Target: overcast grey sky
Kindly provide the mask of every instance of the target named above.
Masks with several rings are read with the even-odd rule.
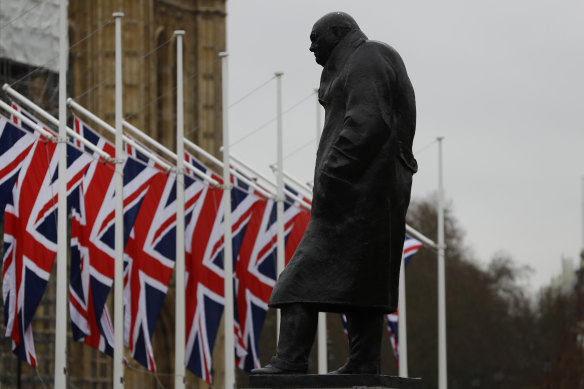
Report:
[[[308,50],[310,30],[314,22],[327,12],[339,10],[351,14],[369,38],[386,42],[398,50],[403,57],[416,92],[419,121],[413,150],[421,168],[414,178],[413,197],[424,197],[436,190],[437,182],[437,149],[435,143],[427,148],[438,136],[444,136],[445,195],[453,204],[456,217],[467,232],[466,241],[480,260],[486,264],[499,249],[509,253],[517,263],[530,265],[535,271],[529,282],[534,289],[549,283],[552,276],[560,272],[562,254],[577,261],[582,244],[582,203],[581,184],[584,173],[584,86],[582,72],[584,68],[584,2],[573,0],[414,1],[362,0],[230,0],[227,4],[230,102],[234,102],[273,77],[275,71],[283,71],[283,104],[284,110],[308,98],[284,115],[284,155],[289,154],[303,145],[309,145],[284,160],[285,170],[305,181],[312,179],[315,150],[316,118],[315,96],[308,96],[318,87],[321,68]],[[275,117],[276,83],[272,81],[230,110],[230,133],[233,153],[265,172],[276,159],[276,126],[273,122],[237,143],[244,136]]]

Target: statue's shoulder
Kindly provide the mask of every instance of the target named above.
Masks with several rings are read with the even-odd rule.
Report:
[[[363,66],[367,66],[377,68],[389,68],[393,71],[401,72],[405,71],[405,66],[402,58],[395,48],[384,42],[373,40],[365,40],[358,48],[355,63],[359,63]]]
[[[374,40],[364,40],[355,50],[351,62],[354,68],[368,69],[371,70],[376,68],[381,69],[388,67],[393,67],[394,62],[400,62],[401,58],[395,49],[386,43]]]
[[[398,52],[391,46],[387,43],[375,40],[365,40],[361,46],[363,52],[366,53],[376,54],[386,56],[391,58],[400,57]]]

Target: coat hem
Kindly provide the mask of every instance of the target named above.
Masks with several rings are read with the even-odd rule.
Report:
[[[293,301],[287,301],[269,302],[268,306],[272,308],[281,308],[284,306],[294,304],[307,304],[312,306],[316,309],[321,312],[340,313],[344,313],[355,310],[375,310],[381,313],[393,313],[397,311],[397,307],[392,309],[390,306],[384,305],[368,305],[333,302],[327,302],[307,300],[295,300]]]

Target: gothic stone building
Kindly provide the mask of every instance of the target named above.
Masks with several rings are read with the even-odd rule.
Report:
[[[69,38],[71,47],[68,80],[68,96],[114,126],[114,27],[112,12],[122,11],[125,15],[122,20],[123,38],[123,115],[126,120],[158,140],[171,150],[175,150],[176,108],[176,41],[172,34],[176,30],[184,30],[184,76],[185,136],[213,154],[218,154],[221,143],[221,66],[218,53],[225,50],[225,0],[107,0],[103,1],[71,0],[69,4]],[[20,363],[12,353],[9,339],[0,339],[0,387],[13,387],[40,388],[52,385],[53,378],[55,294],[55,275],[53,271],[47,290],[33,322],[39,369],[37,373],[25,363]],[[157,367],[157,377],[151,374],[127,355],[129,363],[125,370],[126,388],[140,388],[173,387],[174,357],[174,280],[171,286],[155,329],[153,344]],[[0,62],[0,81],[11,83],[13,87],[55,115],[57,111],[58,75],[42,69],[29,74],[35,68],[1,57]],[[72,341],[69,327],[68,355],[69,385],[74,388],[111,388],[112,370],[112,359],[83,344]],[[213,375],[215,380],[213,387],[222,387],[223,370],[222,361],[222,328],[215,346]],[[187,371],[187,384],[189,388],[206,388],[207,384]],[[80,116],[97,130],[99,126]]]

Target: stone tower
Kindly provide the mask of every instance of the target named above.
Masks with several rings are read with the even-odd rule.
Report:
[[[114,123],[114,29],[112,12],[123,11],[125,15],[122,22],[123,36],[123,72],[124,118],[140,129],[161,140],[165,146],[172,147],[174,142],[176,107],[176,43],[172,33],[176,30],[185,30],[184,49],[185,135],[212,153],[217,154],[221,139],[221,71],[218,53],[225,50],[225,0],[113,0],[96,2],[88,0],[70,2],[70,40],[73,47],[71,51],[72,98],[110,123]]]
[[[69,25],[70,57],[68,76],[68,96],[113,126],[115,117],[114,96],[114,26],[112,13],[120,11],[126,14],[122,20],[123,40],[123,118],[156,139],[171,150],[175,151],[176,109],[176,42],[173,36],[174,30],[184,30],[184,109],[185,136],[213,154],[218,155],[222,135],[221,65],[218,53],[225,50],[226,34],[225,18],[226,14],[225,0],[108,0],[102,1],[77,0],[69,2]],[[40,388],[52,385],[54,348],[54,271],[45,294],[33,321],[39,368],[37,373],[25,363],[19,363],[12,353],[9,339],[0,340],[0,386],[15,387],[19,376],[23,387]],[[174,383],[174,281],[173,279],[156,325],[153,342],[157,368],[157,377],[129,357],[125,373],[126,388],[172,388]],[[68,352],[69,383],[76,388],[111,388],[112,359],[84,344],[72,341],[69,333]],[[56,116],[58,75],[50,71],[40,70],[22,80],[15,88]],[[2,59],[0,69],[0,79],[13,83],[35,67]],[[222,333],[220,329],[215,347],[213,375],[216,387],[222,387]],[[188,388],[208,388],[207,384],[187,371]],[[86,121],[96,129],[97,125],[80,115]]]

